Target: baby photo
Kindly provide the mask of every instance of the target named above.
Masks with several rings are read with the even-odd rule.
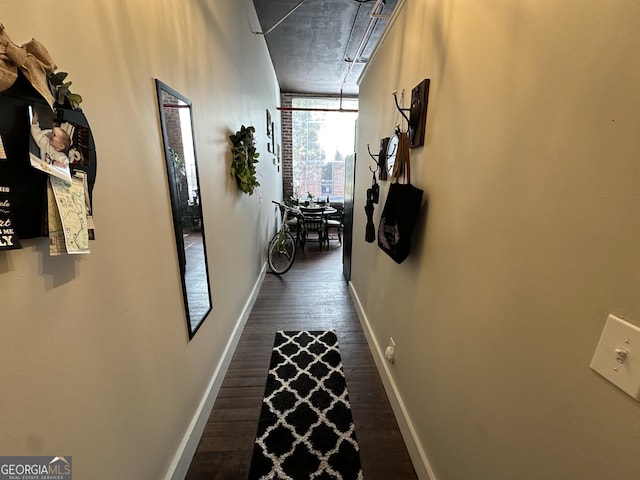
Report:
[[[70,162],[69,154],[72,144],[73,125],[67,123],[59,125],[55,123],[53,113],[39,105],[29,106],[30,127],[31,135],[29,149],[31,165],[35,168],[71,183]]]

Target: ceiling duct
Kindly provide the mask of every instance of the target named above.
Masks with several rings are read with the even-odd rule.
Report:
[[[358,62],[366,46],[376,24],[379,18],[389,18],[391,15],[384,15],[381,13],[386,4],[384,0],[376,0],[371,12],[369,22],[354,56],[350,61],[349,68],[345,76],[340,89],[341,95],[348,78],[357,62]]]
[[[265,36],[270,33],[289,17],[297,9],[306,1],[302,0],[298,3],[286,14],[268,30],[265,32],[252,32],[255,34],[261,35],[265,35]]]

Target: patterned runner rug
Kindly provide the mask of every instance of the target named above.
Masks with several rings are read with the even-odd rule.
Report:
[[[336,334],[332,331],[281,331],[276,334],[248,480],[268,479],[281,480],[363,480],[360,459]]]

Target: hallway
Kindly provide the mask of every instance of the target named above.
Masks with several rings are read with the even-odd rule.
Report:
[[[274,336],[276,330],[320,330],[331,329],[337,332],[356,430],[365,480],[412,480],[417,479],[348,292],[348,287],[342,275],[342,248],[333,241],[328,251],[310,243],[303,251],[297,251],[296,261],[291,270],[280,278],[268,272],[244,329],[187,475],[187,479],[243,480],[247,478]]]

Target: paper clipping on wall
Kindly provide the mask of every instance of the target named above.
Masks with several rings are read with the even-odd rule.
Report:
[[[93,219],[89,187],[89,181],[87,175],[87,173],[81,170],[74,171],[74,177],[79,179],[82,181],[84,190],[85,198],[85,205],[87,216],[87,225],[89,240],[95,240],[95,227]]]
[[[67,253],[64,237],[64,233],[53,190],[50,182],[47,182],[47,225],[49,241],[49,252],[51,256],[61,255]]]
[[[6,160],[7,158],[7,157],[3,142],[2,143],[2,138],[0,135],[0,160]]]
[[[90,254],[88,225],[84,183],[81,177],[73,177],[70,185],[63,180],[53,176],[49,178],[48,205],[48,223],[51,255],[59,255],[64,253],[75,254]]]

